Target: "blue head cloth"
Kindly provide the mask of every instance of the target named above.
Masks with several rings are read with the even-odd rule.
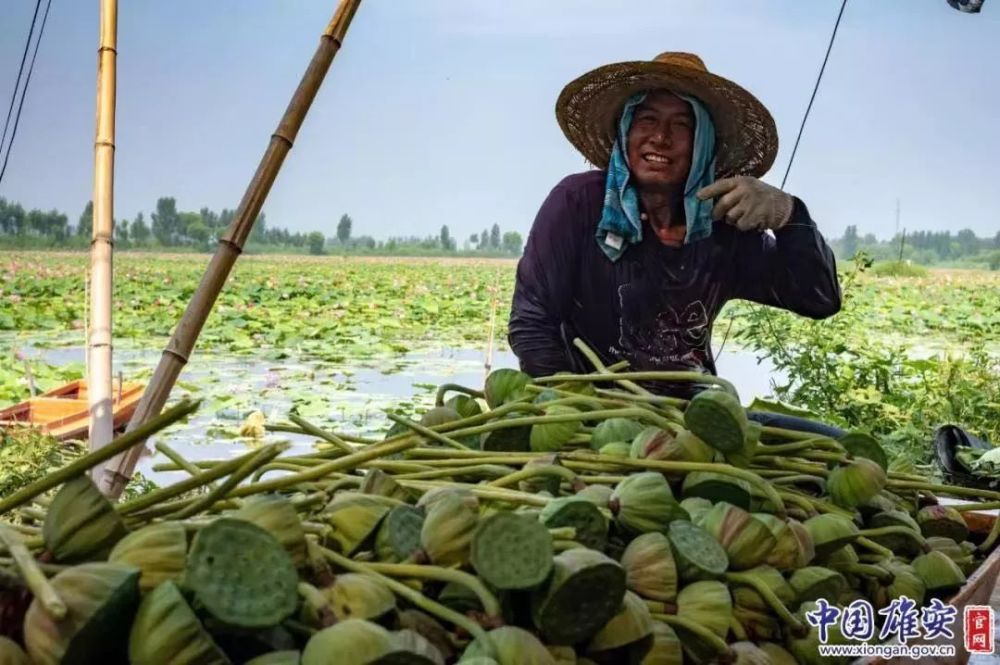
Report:
[[[613,145],[607,170],[606,187],[602,216],[596,232],[596,241],[611,261],[617,261],[629,245],[641,242],[642,233],[637,192],[633,184],[627,159],[627,138],[635,109],[649,94],[644,92],[631,96],[624,106],[618,125],[617,137]],[[695,118],[695,129],[691,166],[684,190],[684,206],[686,218],[685,244],[709,237],[712,231],[711,200],[701,201],[694,194],[715,180],[715,129],[710,115],[701,102],[691,96],[675,93],[691,105]]]

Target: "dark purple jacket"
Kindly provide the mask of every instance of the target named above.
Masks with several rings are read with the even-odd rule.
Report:
[[[744,299],[789,310],[816,320],[838,313],[842,299],[833,255],[803,203],[796,197],[791,221],[772,236],[762,232],[741,232],[726,223],[717,222],[709,239],[678,247],[664,246],[646,225],[642,242],[629,248],[616,263],[608,260],[594,238],[603,207],[605,172],[594,170],[566,177],[551,192],[537,214],[517,269],[508,339],[524,371],[535,377],[563,371],[593,371],[572,346],[574,336],[583,339],[607,364],[626,359],[633,370],[688,370],[716,373],[711,347],[712,322],[729,299]],[[676,392],[665,385],[659,392]]]

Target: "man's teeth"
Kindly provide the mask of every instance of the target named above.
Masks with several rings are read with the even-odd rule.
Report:
[[[643,156],[648,161],[660,163],[664,163],[668,164],[672,161],[668,158],[660,155],[648,153]]]

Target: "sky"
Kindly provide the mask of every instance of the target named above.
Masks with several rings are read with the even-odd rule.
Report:
[[[781,142],[777,159],[764,181],[780,184],[840,6],[840,0],[622,0],[364,0],[265,205],[268,222],[295,231],[320,230],[333,236],[341,214],[351,214],[356,236],[436,235],[443,223],[459,241],[494,224],[526,234],[545,196],[564,176],[591,168],[564,138],[555,119],[554,104],[564,84],[596,66],[616,61],[649,59],[664,50],[699,53],[711,71],[736,81],[758,96],[775,116]],[[995,201],[998,181],[1000,76],[1000,0],[987,0],[981,14],[961,14],[942,0],[850,0],[786,188],[804,200],[826,236],[837,237],[851,224],[885,239],[896,231],[896,200],[900,202],[901,226],[909,230],[971,230],[992,237],[1000,228]],[[235,208],[336,4],[335,0],[128,0],[119,6],[115,218],[147,215],[159,196],[174,196],[181,210]],[[33,207],[63,209],[74,223],[92,193],[98,0],[54,0],[0,196]],[[0,101],[6,114],[35,0],[0,0]]]

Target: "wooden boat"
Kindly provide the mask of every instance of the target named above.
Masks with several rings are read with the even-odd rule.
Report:
[[[90,420],[87,383],[84,378],[63,385],[0,411],[0,428],[19,427],[34,427],[60,440],[84,440],[88,438]],[[144,384],[132,382],[116,382],[113,398],[113,423],[116,432],[124,429],[136,408],[145,388]]]

